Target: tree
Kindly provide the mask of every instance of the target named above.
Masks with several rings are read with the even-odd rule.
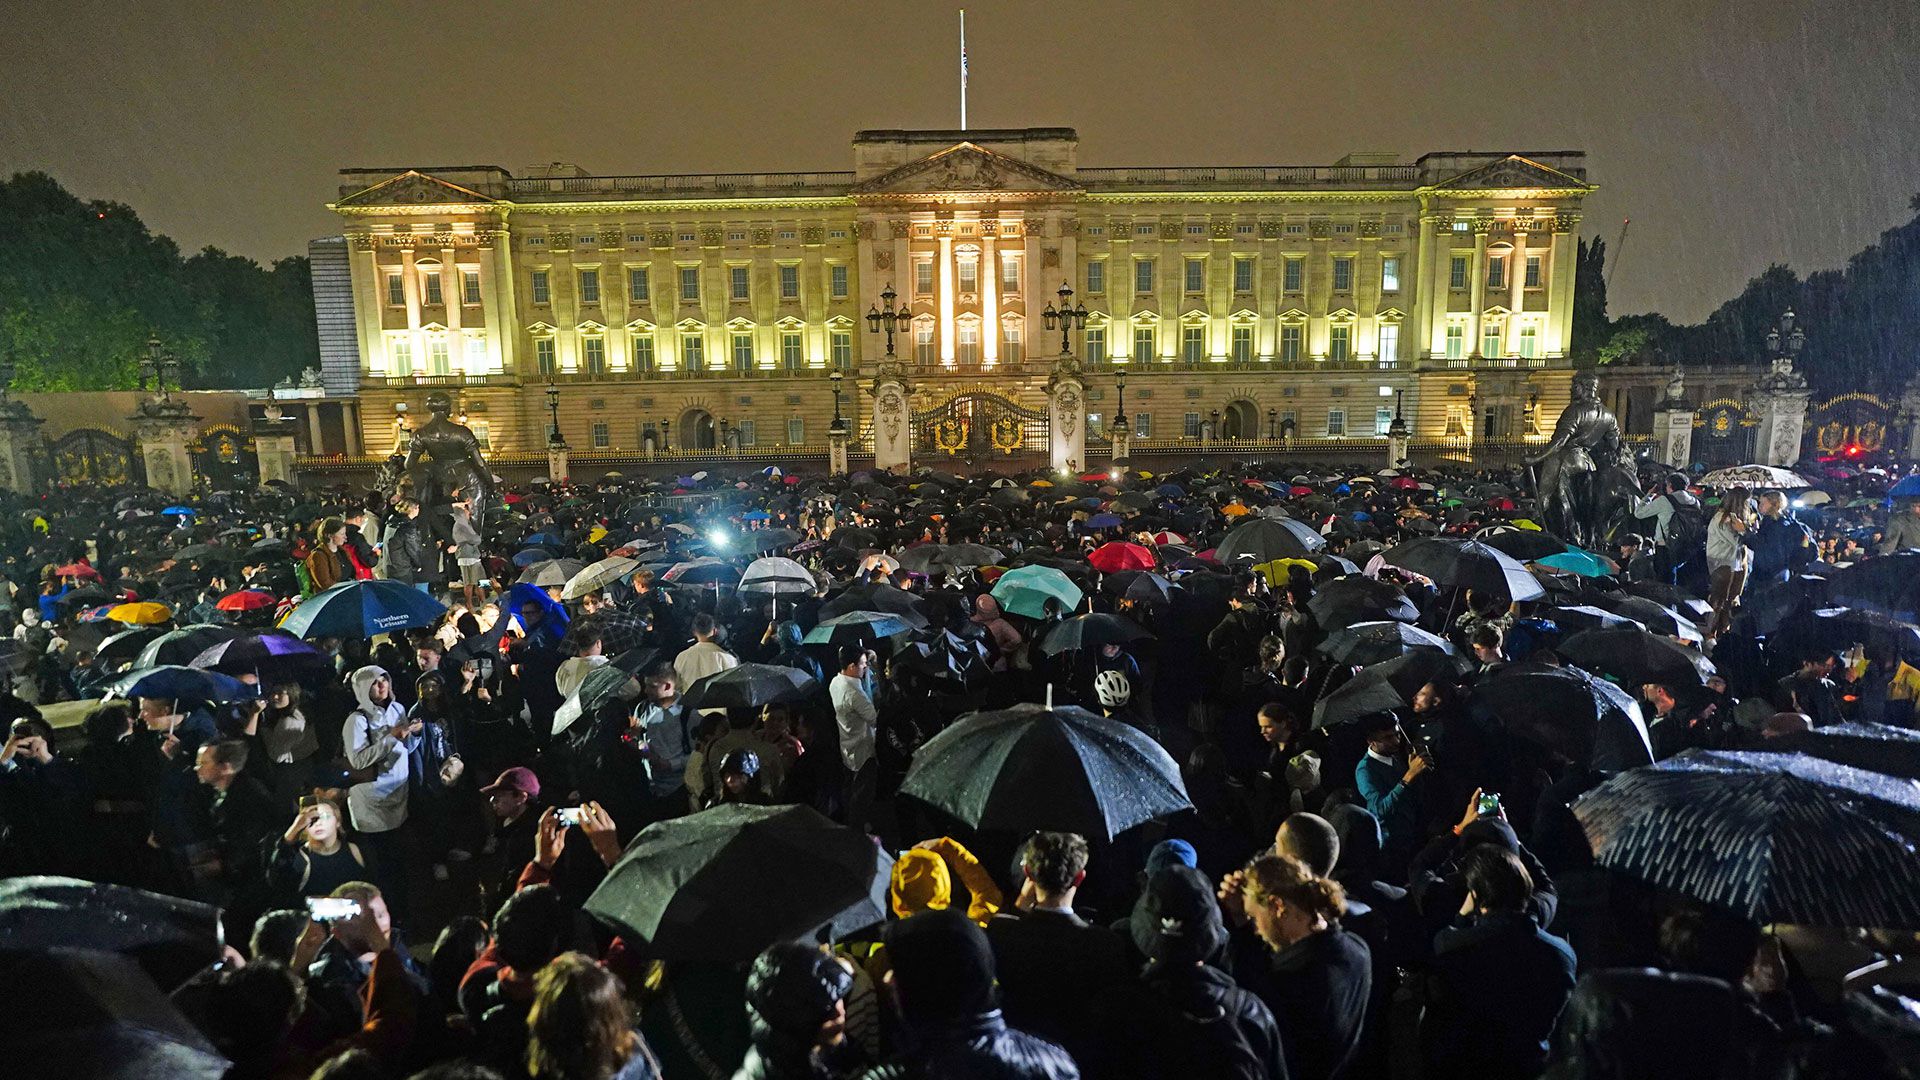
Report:
[[[1601,364],[1652,362],[1668,352],[1676,334],[1676,327],[1663,315],[1649,313],[1622,317],[1613,321],[1605,341],[1595,349],[1595,361]]]
[[[1595,357],[1600,346],[1610,338],[1610,325],[1607,313],[1607,289],[1605,277],[1606,247],[1604,238],[1596,236],[1590,241],[1580,240],[1576,254],[1570,351],[1576,358],[1585,359]]]

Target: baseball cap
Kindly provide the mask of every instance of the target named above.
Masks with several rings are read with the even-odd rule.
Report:
[[[524,767],[514,767],[504,770],[493,783],[481,789],[483,793],[490,794],[499,790],[515,791],[524,794],[530,799],[538,798],[540,791],[539,780],[532,770]]]

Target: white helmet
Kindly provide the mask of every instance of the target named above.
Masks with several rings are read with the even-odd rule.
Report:
[[[1115,670],[1098,672],[1093,683],[1100,706],[1108,708],[1117,708],[1125,705],[1130,701],[1131,691],[1129,681],[1122,672]]]

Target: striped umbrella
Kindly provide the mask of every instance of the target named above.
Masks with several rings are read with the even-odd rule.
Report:
[[[1573,807],[1600,865],[1764,924],[1787,923],[1834,927],[1920,928],[1920,781],[1900,779],[1792,753],[1689,751],[1653,766],[1623,772],[1579,800]]]

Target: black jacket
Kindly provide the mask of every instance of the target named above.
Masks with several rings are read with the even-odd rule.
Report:
[[[1270,1080],[1290,1080],[1283,1037],[1269,1006],[1226,973],[1208,964],[1155,965],[1138,981],[1115,989],[1106,1012],[1109,1035],[1100,1058],[1089,1066],[1101,1075],[1142,1080],[1195,1080],[1224,1071],[1223,1066],[1235,1059],[1251,1057]]]
[[[1312,934],[1270,957],[1250,953],[1256,944],[1263,954],[1266,946],[1249,932],[1235,935],[1235,972],[1242,983],[1266,1003],[1280,1024],[1290,1075],[1297,1080],[1336,1080],[1346,1075],[1364,1032],[1372,984],[1372,963],[1368,946],[1359,936],[1337,924],[1321,932]]]
[[[1422,1024],[1422,1040],[1431,1075],[1486,1080],[1517,1080],[1536,1076],[1546,1060],[1549,1036],[1575,984],[1575,956],[1566,941],[1546,933],[1527,914],[1500,912],[1477,917],[1469,926],[1442,931],[1436,938],[1428,1009]]]
[[[387,531],[382,553],[385,574],[389,579],[409,584],[417,583],[430,568],[424,535],[418,520],[402,516],[397,518]]]
[[[942,1080],[965,1077],[969,1080],[1079,1080],[1080,1072],[1072,1057],[1059,1046],[1009,1027],[997,1008],[956,1025],[937,1029],[917,1028],[907,1032],[907,1050],[894,1061],[867,1071],[862,1080]]]
[[[1132,977],[1123,940],[1109,928],[1090,925],[1074,914],[1036,909],[1025,913],[996,915],[985,927],[994,952],[1003,1013],[1017,1028],[1061,1045],[1078,1060],[1084,1060],[1104,1039],[1094,1007],[1101,994]]]

